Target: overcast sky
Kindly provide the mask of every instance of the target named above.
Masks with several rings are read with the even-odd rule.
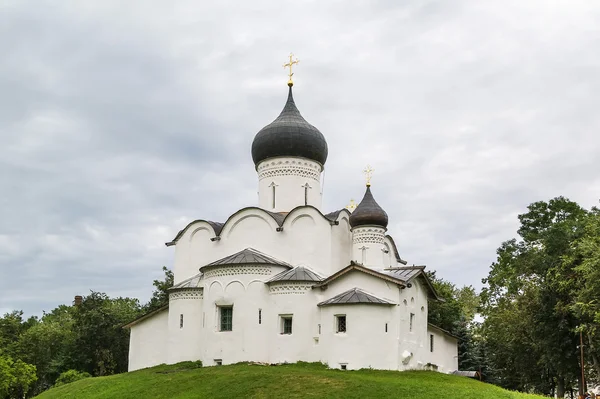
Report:
[[[532,202],[563,195],[589,208],[600,199],[600,3],[592,0],[414,1],[132,1],[51,1],[1,0],[0,11],[0,314],[16,308],[35,315],[94,290],[147,300],[163,265],[171,266],[175,249],[163,245],[191,220],[201,218],[222,221],[239,208],[257,204],[257,178],[249,151],[254,135],[280,113],[288,92],[283,64],[291,50],[302,60],[295,71],[295,102],[305,118],[323,132],[330,146],[325,175],[324,212],[340,209],[352,198],[360,200],[364,191],[363,167],[369,162],[374,168],[373,195],[390,216],[389,233],[395,238],[402,258],[438,271],[438,275],[459,285],[480,287],[501,242],[516,235],[517,217]]]

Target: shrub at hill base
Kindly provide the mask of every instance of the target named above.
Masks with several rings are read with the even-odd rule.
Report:
[[[10,357],[0,355],[0,399],[18,398],[22,398],[26,396],[33,384],[37,379],[35,366],[25,363],[20,360],[15,361]]]

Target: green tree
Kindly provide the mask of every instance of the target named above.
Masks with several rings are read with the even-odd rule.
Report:
[[[494,365],[497,380],[505,387],[527,391],[531,390],[548,394],[556,388],[559,397],[577,379],[578,371],[577,327],[580,322],[572,311],[573,295],[579,284],[575,271],[576,263],[567,264],[562,260],[572,255],[574,242],[581,236],[588,212],[577,204],[562,197],[558,197],[546,202],[542,201],[531,204],[526,213],[519,215],[520,226],[518,233],[522,240],[513,239],[503,243],[497,251],[497,261],[493,263],[489,275],[483,282],[487,285],[482,292],[483,313],[486,318],[483,329],[489,350],[488,354]]]
[[[600,380],[600,270],[600,209],[593,207],[586,220],[582,234],[572,245],[572,255],[564,257],[566,269],[572,267],[577,274],[578,285],[574,288],[573,293],[574,300],[571,309],[580,320],[580,329],[585,337],[586,352],[591,359],[596,376],[596,380]]]
[[[112,299],[103,293],[93,292],[84,298],[74,313],[74,323],[73,328],[75,335],[74,347],[76,352],[73,354],[75,369],[87,372],[95,376],[108,375],[127,371],[129,339],[129,331],[122,328],[123,324],[139,316],[141,308],[137,299],[125,298],[118,298]]]
[[[153,292],[152,296],[150,300],[145,306],[145,312],[149,312],[157,309],[168,304],[169,297],[168,294],[168,290],[173,286],[174,282],[174,275],[172,271],[167,268],[168,267],[163,266],[162,269],[164,273],[164,280],[154,280],[153,285],[155,288]]]
[[[37,380],[33,390],[35,394],[39,393],[53,385],[57,377],[64,371],[69,369],[72,364],[71,358],[74,352],[75,334],[73,330],[73,319],[74,307],[63,305],[44,315],[38,323],[21,334],[17,347],[17,352],[20,359],[36,366],[37,372]]]
[[[483,367],[483,359],[473,336],[473,320],[479,305],[479,297],[475,290],[472,286],[465,286],[459,289],[453,284],[448,281],[437,277],[435,272],[427,272],[429,278],[442,301],[430,301],[428,307],[428,322],[444,329],[459,337],[459,354],[458,365],[460,370],[478,370]]]
[[[36,370],[34,365],[28,364],[20,360],[13,360],[11,357],[0,354],[0,399],[24,398],[36,380]]]

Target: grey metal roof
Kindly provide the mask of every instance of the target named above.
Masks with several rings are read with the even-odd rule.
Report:
[[[316,306],[340,305],[343,304],[362,304],[385,305],[393,305],[395,304],[384,299],[379,298],[360,289],[355,287],[334,297],[320,303]]]
[[[323,277],[322,277],[308,268],[302,266],[298,266],[292,269],[278,274],[268,281],[269,283],[273,282],[282,281],[298,281],[319,282],[323,280]]]
[[[325,164],[328,154],[328,148],[327,143],[322,133],[315,127],[307,122],[301,115],[295,104],[292,93],[292,88],[290,85],[287,101],[280,115],[271,123],[261,129],[256,135],[253,141],[251,151],[252,157],[256,167],[262,161],[266,159],[281,156],[291,156],[307,158],[318,162],[322,165]]]
[[[388,274],[384,271],[380,271],[366,267],[353,261],[351,261],[350,265],[329,276],[322,281],[317,284],[317,286],[324,286],[337,279],[342,277],[346,274],[353,271],[357,271],[377,277],[394,283],[399,285],[404,288],[406,282],[397,278],[396,276]]]
[[[389,269],[385,269],[384,273],[399,279],[407,282],[411,280],[419,274],[424,270],[424,266],[408,266],[404,267]]]
[[[210,263],[200,268],[200,270],[211,267],[228,265],[249,264],[259,264],[283,266],[292,269],[292,265],[274,258],[258,251],[252,248],[247,248],[234,254]]]
[[[173,290],[189,288],[196,288],[200,287],[200,283],[202,279],[203,274],[202,273],[198,273],[198,274],[192,277],[182,281],[170,288],[169,290]]]
[[[341,209],[336,211],[334,211],[324,215],[324,217],[332,222],[336,220],[341,212],[346,211],[348,212],[348,210],[344,208]]]

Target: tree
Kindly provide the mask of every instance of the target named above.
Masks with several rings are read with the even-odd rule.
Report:
[[[484,361],[476,340],[473,335],[473,320],[479,305],[479,297],[475,290],[472,286],[465,286],[459,289],[453,284],[448,281],[437,277],[435,271],[426,272],[436,291],[443,301],[431,301],[428,306],[428,322],[444,329],[459,337],[458,348],[459,357],[458,360],[458,366],[460,370],[477,370],[483,367]]]
[[[35,366],[19,360],[14,361],[11,357],[0,354],[0,399],[19,398],[24,398],[37,378]]]
[[[18,343],[16,352],[19,358],[36,366],[37,374],[37,380],[32,392],[37,394],[52,386],[57,377],[64,371],[69,369],[72,364],[71,358],[74,351],[75,334],[73,330],[73,314],[75,309],[71,306],[61,305],[49,313],[44,314],[39,323],[22,333]]]
[[[137,299],[123,298],[110,299],[105,293],[92,292],[91,294],[83,298],[82,302],[77,308],[74,314],[75,351],[73,355],[75,368],[78,370],[87,372],[95,376],[108,375],[127,371],[129,338],[129,331],[121,327],[126,323],[139,316],[141,308]]]
[[[596,374],[596,379],[600,381],[600,331],[598,327],[600,323],[600,209],[593,207],[586,220],[582,234],[572,245],[573,253],[569,256],[564,257],[566,268],[572,267],[577,274],[578,285],[573,292],[574,302],[570,308],[580,320],[579,330],[585,335],[586,350],[590,357]]]
[[[580,321],[572,311],[573,295],[579,284],[576,271],[577,262],[567,263],[562,260],[573,255],[573,244],[581,237],[588,212],[577,204],[561,196],[546,202],[542,201],[531,204],[526,213],[519,215],[521,240],[512,239],[503,243],[497,251],[497,261],[493,263],[489,275],[483,282],[487,285],[481,295],[485,320],[483,330],[498,379],[503,386],[514,389],[535,391],[548,394],[556,387],[558,396],[564,395],[565,388],[578,379],[578,346],[576,330]]]
[[[164,280],[154,280],[153,285],[155,289],[149,302],[145,306],[145,311],[150,312],[168,304],[169,297],[168,292],[169,288],[173,287],[174,281],[174,275],[172,271],[167,268],[168,267],[163,266],[162,269],[165,275]]]

